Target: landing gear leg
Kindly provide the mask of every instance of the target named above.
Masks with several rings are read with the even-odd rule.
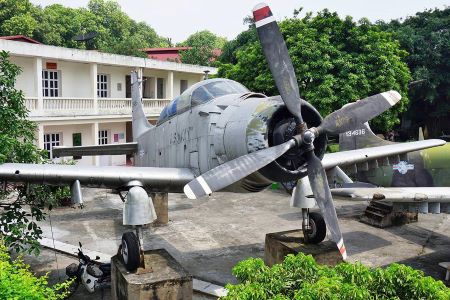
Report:
[[[145,269],[144,253],[143,244],[143,237],[142,226],[139,225],[135,227],[136,235],[138,239],[139,245],[139,267]]]
[[[317,244],[323,241],[326,235],[326,225],[322,215],[316,212],[309,212],[309,209],[303,207],[302,212],[302,230],[304,235],[304,239],[306,244]]]

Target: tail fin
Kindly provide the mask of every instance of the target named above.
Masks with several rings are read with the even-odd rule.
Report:
[[[141,84],[139,80],[137,71],[131,71],[131,85],[132,107],[132,123],[133,137],[133,141],[137,141],[138,137],[148,130],[153,127],[148,121],[143,110],[141,99],[141,94],[140,89]]]
[[[340,134],[339,139],[339,150],[342,151],[348,150],[352,150],[369,147],[386,145],[393,144],[393,142],[388,141],[381,138],[374,134],[370,127],[368,123],[364,123],[359,127],[354,130],[345,132]]]

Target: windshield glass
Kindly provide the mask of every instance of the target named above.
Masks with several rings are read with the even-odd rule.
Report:
[[[205,80],[193,85],[172,101],[164,108],[160,115],[158,122],[159,125],[176,114],[179,114],[190,109],[190,107],[202,104],[218,97],[233,94],[239,94],[248,93],[249,91],[246,87],[239,83],[228,79],[212,79],[208,80]]]

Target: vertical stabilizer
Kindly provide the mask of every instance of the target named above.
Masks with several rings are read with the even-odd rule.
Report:
[[[374,134],[370,127],[368,123],[364,123],[359,127],[354,130],[345,132],[340,134],[339,139],[339,150],[341,151],[352,150],[370,147],[380,146],[392,144],[394,143],[381,138]]]
[[[132,121],[133,141],[137,141],[138,137],[148,130],[153,127],[148,121],[143,110],[141,99],[141,94],[140,90],[141,86],[141,82],[139,80],[137,71],[131,71],[131,85],[132,107]]]

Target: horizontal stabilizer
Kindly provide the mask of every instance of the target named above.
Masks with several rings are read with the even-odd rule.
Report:
[[[132,143],[113,144],[97,145],[83,146],[79,146],[67,147],[61,146],[53,147],[52,151],[53,155],[57,157],[78,156],[86,156],[109,155],[114,155],[133,154],[137,152],[138,146],[138,142],[130,142]]]

